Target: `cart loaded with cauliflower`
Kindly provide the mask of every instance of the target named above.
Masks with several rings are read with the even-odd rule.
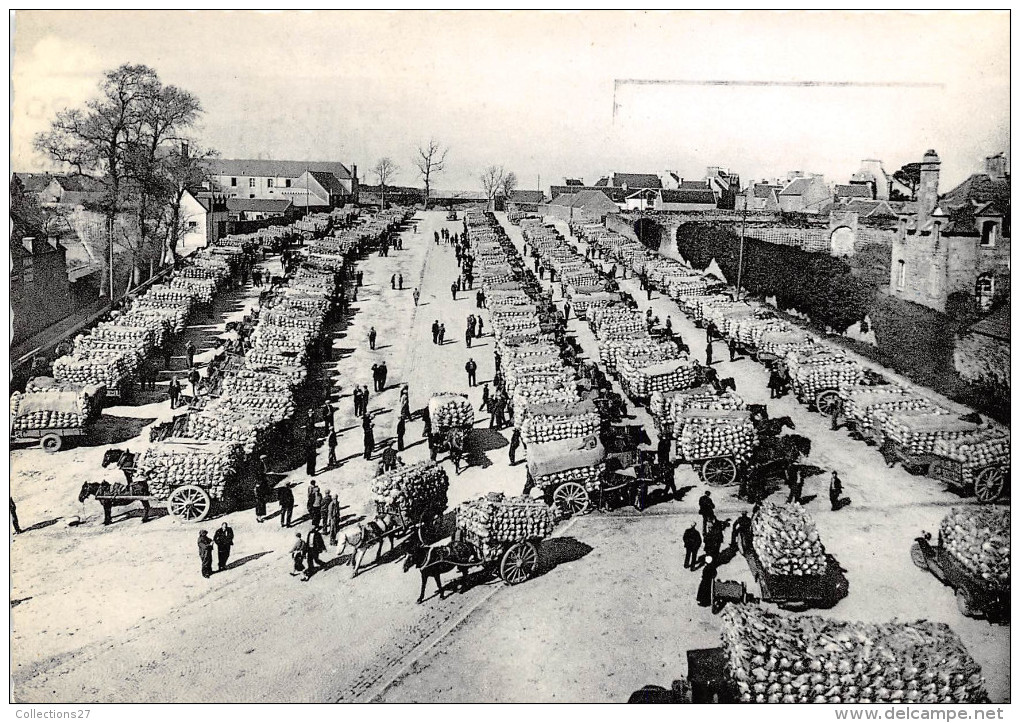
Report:
[[[528,477],[526,491],[534,489],[541,490],[546,502],[557,507],[566,515],[583,513],[591,508],[593,495],[601,493],[606,471],[606,451],[596,435],[584,436],[531,444],[527,448]]]
[[[469,565],[491,566],[505,583],[512,585],[525,581],[536,574],[539,564],[539,550],[542,540],[551,534],[554,523],[553,509],[541,501],[526,497],[507,497],[500,493],[488,493],[482,497],[461,504],[457,510],[456,522],[458,539],[472,548],[472,558],[463,562]]]

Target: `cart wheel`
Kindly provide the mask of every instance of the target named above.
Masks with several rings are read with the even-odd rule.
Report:
[[[839,399],[837,391],[829,389],[830,390],[823,390],[818,392],[814,400],[817,411],[823,415],[830,417],[838,405]]]
[[[707,459],[702,465],[700,471],[700,476],[705,483],[715,486],[722,486],[731,484],[735,482],[737,477],[737,466],[733,459],[726,457]]]
[[[975,608],[971,595],[963,588],[956,589],[956,598],[957,606],[961,614],[967,617],[976,618],[981,617],[980,611]]]
[[[974,483],[974,493],[978,501],[986,504],[996,502],[1003,496],[1005,485],[1005,476],[1000,467],[987,467],[979,472]]]
[[[48,453],[54,453],[60,450],[62,446],[62,436],[55,434],[47,434],[41,438],[40,443],[41,449]]]
[[[924,570],[928,570],[928,564],[927,559],[920,547],[920,543],[915,541],[912,545],[910,551],[911,558],[914,564],[919,568]]]
[[[534,575],[538,567],[538,551],[536,546],[530,541],[514,543],[503,555],[500,563],[499,574],[502,580],[509,585],[515,585],[528,579]]]
[[[570,515],[583,513],[589,509],[590,505],[590,496],[584,486],[577,482],[565,482],[555,489],[553,496],[553,502],[561,508],[565,514]]]
[[[198,522],[206,518],[211,508],[211,499],[207,491],[194,485],[187,485],[176,488],[171,492],[168,502],[169,510],[172,515],[185,522]]]

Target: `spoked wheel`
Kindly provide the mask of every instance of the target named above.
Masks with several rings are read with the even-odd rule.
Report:
[[[815,398],[815,406],[818,412],[826,416],[831,416],[837,407],[839,400],[838,393],[834,390],[823,390],[818,392]]]
[[[54,453],[60,450],[62,446],[62,439],[60,435],[56,434],[47,434],[40,439],[40,446],[46,453]]]
[[[515,585],[528,579],[534,575],[538,568],[538,549],[531,541],[517,542],[509,547],[502,557],[499,570],[500,577],[507,585]]]
[[[998,501],[1004,495],[1006,478],[1001,468],[995,467],[987,467],[979,472],[976,477],[974,484],[974,490],[975,496],[979,502],[987,504]]]
[[[194,485],[186,485],[177,488],[172,492],[168,501],[170,513],[175,517],[186,522],[198,522],[206,518],[211,508],[211,499],[207,491]]]
[[[591,503],[589,494],[583,485],[577,482],[565,482],[555,489],[553,496],[553,502],[562,509],[564,513],[568,515],[581,514],[589,509]]]
[[[705,460],[701,466],[700,473],[702,480],[709,485],[718,486],[722,486],[731,484],[735,482],[737,477],[737,467],[735,461],[727,456]]]
[[[910,551],[911,558],[914,564],[919,568],[926,570],[928,569],[928,564],[927,559],[922,550],[919,542],[915,541],[912,545]]]

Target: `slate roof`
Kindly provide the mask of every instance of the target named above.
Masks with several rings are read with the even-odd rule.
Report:
[[[1008,300],[1004,305],[985,318],[977,322],[969,328],[969,331],[1010,343],[1010,303]]]
[[[679,188],[683,189],[697,190],[712,189],[708,181],[694,180],[684,180],[680,182]]]
[[[342,185],[336,175],[332,172],[318,171],[312,170],[309,174],[331,195],[346,195],[347,191]]]
[[[630,189],[650,188],[654,189],[658,189],[662,188],[661,180],[656,174],[650,174],[614,173],[612,180],[614,186],[621,187],[625,185]]]
[[[810,189],[813,179],[807,178],[798,178],[793,180],[784,188],[779,193],[779,195],[794,196],[800,196],[805,194]]]
[[[870,188],[864,185],[858,184],[849,184],[847,185],[836,185],[834,194],[836,197],[855,198],[859,198],[869,200],[873,200]]]
[[[703,189],[692,189],[683,188],[676,190],[661,190],[660,193],[663,203],[686,204],[698,204],[700,205],[709,204],[716,205],[716,200],[715,195],[711,190]]]
[[[20,180],[26,193],[37,193],[45,189],[53,179],[52,175],[45,173],[27,173],[19,172],[12,174]]]
[[[781,189],[779,187],[766,184],[755,184],[753,188],[753,197],[761,199],[768,199],[772,197],[774,193],[778,193]]]
[[[973,235],[978,233],[977,220],[978,215],[1001,215],[1008,219],[1010,212],[1010,182],[1004,179],[994,179],[985,174],[975,174],[940,198],[939,206],[949,218],[949,222],[942,233],[952,235]]]
[[[897,215],[890,206],[883,201],[869,200],[853,200],[841,207],[844,210],[856,213],[861,218],[870,218],[887,217],[892,218]]]
[[[298,178],[306,171],[320,171],[335,174],[340,180],[352,180],[352,173],[343,163],[324,161],[300,161],[249,159],[223,159],[216,158],[204,160],[204,163],[212,175],[230,176]]]
[[[252,199],[238,198],[226,198],[228,212],[259,212],[277,214],[283,214],[291,207],[292,201],[288,199],[270,199],[256,198]]]
[[[520,190],[515,190],[511,195],[509,201],[516,203],[543,203],[545,200],[545,196],[542,191]]]

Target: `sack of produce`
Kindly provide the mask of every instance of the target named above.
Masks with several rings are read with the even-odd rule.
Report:
[[[964,421],[950,414],[915,414],[907,411],[890,413],[882,422],[882,430],[886,437],[892,440],[906,453],[912,455],[930,454],[934,452],[936,442],[941,439],[960,439],[976,431],[979,427],[976,423]]]
[[[465,395],[441,392],[433,394],[429,401],[429,410],[431,422],[434,427],[450,428],[455,427],[460,428],[473,426],[474,420],[474,411],[473,407]]]
[[[621,361],[618,368],[626,389],[634,396],[645,397],[654,392],[665,392],[692,387],[697,382],[697,373],[692,363],[688,359],[663,361],[637,366],[640,362]]]
[[[598,432],[601,420],[596,405],[590,400],[573,403],[558,402],[531,404],[525,408],[520,422],[521,435],[526,445],[593,435]]]
[[[224,394],[286,394],[293,398],[292,386],[287,377],[283,375],[267,372],[248,369],[240,369],[224,378],[223,388]]]
[[[581,483],[590,493],[599,490],[605,469],[605,450],[596,435],[583,438],[572,438],[529,445],[527,463],[529,472],[537,487],[543,490],[553,488],[567,481],[575,481]]]
[[[933,411],[937,408],[931,401],[917,395],[912,389],[892,385],[872,386],[843,386],[838,393],[843,402],[843,412],[860,433],[871,435],[876,413],[883,410],[892,411],[913,409]]]
[[[502,548],[504,544],[548,537],[552,533],[554,522],[552,509],[542,501],[523,496],[507,497],[502,493],[489,493],[477,499],[465,502],[458,506],[456,516],[456,526],[468,540],[476,544],[483,559],[492,559]]]
[[[770,353],[779,356],[784,356],[787,352],[799,349],[805,349],[813,347],[816,343],[804,331],[767,331],[760,335],[757,344],[758,352]]]
[[[658,421],[672,425],[675,434],[679,434],[683,427],[683,414],[689,410],[742,410],[745,406],[743,399],[731,390],[719,395],[711,386],[697,387],[667,392],[656,392],[652,394],[648,405],[649,413]]]
[[[814,522],[800,504],[776,504],[766,500],[753,514],[751,526],[754,550],[766,571],[772,574],[800,576],[823,575],[827,566],[827,559]]]
[[[184,290],[193,295],[197,303],[211,304],[215,294],[217,285],[215,280],[180,276],[176,276],[170,283],[170,288]]]
[[[242,445],[245,453],[250,455],[266,449],[271,439],[274,425],[279,421],[278,414],[270,410],[250,408],[241,408],[222,398],[210,403],[204,408],[189,415],[186,430],[187,437],[200,440],[234,442]]]
[[[185,485],[194,485],[207,490],[213,499],[222,498],[226,486],[236,478],[244,457],[241,446],[230,442],[202,442],[184,439],[172,439],[153,444],[143,452],[137,464],[137,476],[148,483],[150,492],[156,498],[165,500],[175,488]]]
[[[11,395],[10,401],[11,417],[11,426],[14,431],[53,429],[80,429],[88,417],[85,396],[79,392],[48,390],[23,394],[15,391]]]
[[[372,492],[380,511],[397,511],[410,520],[416,521],[423,516],[441,515],[446,510],[449,481],[446,472],[439,466],[431,462],[424,462],[400,467],[373,478]]]
[[[738,464],[747,462],[757,445],[757,434],[748,412],[741,410],[723,411],[687,409],[677,421],[677,430],[682,425],[682,431],[678,432],[678,444],[681,458],[691,461],[731,455]]]
[[[791,351],[786,354],[786,362],[793,388],[797,394],[812,399],[821,391],[828,389],[839,389],[841,385],[858,385],[864,374],[863,368],[859,363],[846,357],[840,351],[827,349],[813,353],[807,350]]]
[[[56,382],[86,385],[103,385],[109,390],[116,390],[137,366],[137,356],[131,352],[108,350],[110,351],[95,350],[82,355],[62,356],[53,362],[53,374]]]
[[[939,537],[941,546],[956,559],[974,576],[995,589],[1006,590],[1010,588],[1010,559],[1011,537],[1010,509],[1006,507],[982,507],[955,508],[942,520]]]
[[[839,621],[808,615],[783,615],[766,611],[756,605],[729,605],[722,611],[723,625],[722,640],[728,662],[727,671],[736,684],[742,702],[771,703],[982,703],[988,700],[981,671],[956,634],[946,624],[927,621],[879,624]]]

